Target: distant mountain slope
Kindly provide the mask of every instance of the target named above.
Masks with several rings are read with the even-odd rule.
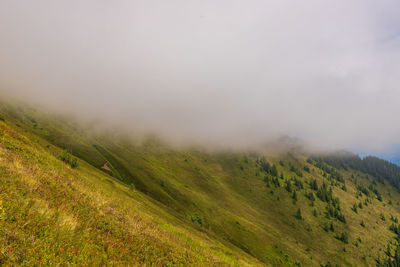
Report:
[[[398,144],[394,144],[389,147],[387,147],[384,151],[378,152],[374,151],[372,152],[368,152],[362,151],[364,152],[358,153],[362,156],[365,156],[372,155],[388,161],[397,165],[400,166],[400,145]]]
[[[199,266],[218,265],[246,266],[267,265],[276,266],[365,265],[388,264],[390,255],[395,255],[396,238],[399,233],[400,202],[398,168],[378,159],[363,160],[352,154],[310,155],[296,148],[278,156],[257,152],[224,152],[212,153],[199,149],[177,149],[152,138],[140,144],[109,134],[105,135],[89,133],[68,121],[30,109],[2,103],[0,109],[0,245],[0,262],[7,264],[43,265],[64,263],[98,265],[112,264],[121,265],[195,265]]]
[[[382,158],[391,162],[399,166],[400,166],[400,145],[393,145],[393,146],[389,152],[385,153],[377,154],[378,157]]]

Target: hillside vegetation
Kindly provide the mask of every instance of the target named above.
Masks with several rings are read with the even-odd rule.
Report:
[[[397,264],[400,257],[397,241],[400,230],[398,219],[400,215],[400,167],[370,156],[364,159],[350,153],[338,153],[327,155],[310,155],[298,149],[292,149],[278,156],[259,152],[209,152],[199,149],[177,149],[153,138],[137,143],[114,135],[89,133],[66,120],[31,109],[2,103],[0,112],[0,263],[8,265],[52,265],[69,263],[93,265],[218,266],[368,266]]]

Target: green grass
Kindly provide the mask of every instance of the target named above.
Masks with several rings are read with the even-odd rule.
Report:
[[[307,161],[308,155],[298,152],[273,156],[260,153],[228,152],[211,153],[200,149],[178,149],[151,138],[142,143],[136,143],[126,138],[91,133],[68,121],[27,108],[18,108],[3,104],[0,112],[0,160],[0,262],[5,264],[44,265],[52,264],[125,265],[187,266],[226,265],[318,266],[327,262],[344,266],[374,265],[377,258],[383,256],[387,243],[396,236],[389,228],[392,223],[391,216],[400,218],[400,194],[387,183],[376,185],[383,198],[382,202],[373,197],[361,196],[357,195],[357,185],[369,186],[373,178],[365,178],[365,174],[352,170],[336,170],[345,178],[346,192],[342,189],[343,183],[324,177],[323,171]],[[324,181],[333,190],[333,196],[339,198],[341,210],[347,223],[326,215],[326,203],[320,200],[308,183],[315,178],[320,187]],[[263,178],[268,174],[259,167],[262,156],[277,167],[280,187],[270,184],[269,188]],[[78,159],[77,166],[68,165],[60,156],[67,149]],[[285,188],[285,181],[289,180],[293,189],[297,186],[292,178],[302,182],[303,188],[296,191],[296,199]],[[355,213],[351,208],[360,202],[364,204]],[[314,203],[305,196],[311,192],[315,195]],[[106,162],[110,170],[101,169]],[[297,214],[300,208],[301,218]]]
[[[6,124],[0,122],[1,137],[0,142],[0,169],[1,173],[0,194],[0,262],[4,264],[39,265],[54,265],[67,262],[75,264],[103,265],[107,264],[166,265],[241,265],[247,262],[254,264],[255,260],[234,249],[227,248],[216,241],[208,240],[203,233],[186,227],[177,219],[164,212],[162,206],[155,205],[149,198],[139,192],[132,192],[131,188],[82,161],[77,169],[71,167],[55,156],[39,144],[40,140],[32,136],[21,135]],[[215,254],[210,247],[216,247]]]

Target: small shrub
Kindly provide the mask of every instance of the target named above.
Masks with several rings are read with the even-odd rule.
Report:
[[[3,206],[3,202],[4,201],[0,200],[0,220],[4,220],[6,219],[6,215],[5,210]]]
[[[130,186],[131,191],[135,191],[136,189],[135,184],[133,183],[131,183]]]
[[[78,161],[76,157],[75,157],[69,152],[65,150],[64,151],[56,157],[60,160],[61,160],[72,167],[73,168],[77,168],[78,166]]]
[[[191,220],[194,224],[195,222],[201,225],[203,225],[203,218],[197,215],[193,215],[195,216],[191,216]]]
[[[350,243],[349,242],[348,238],[348,234],[345,232],[344,231],[341,235],[336,237],[336,238],[346,244]]]

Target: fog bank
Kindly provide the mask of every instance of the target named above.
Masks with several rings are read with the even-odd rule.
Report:
[[[175,141],[236,146],[260,144],[281,135],[295,136],[309,143],[335,148],[378,150],[400,142],[400,87],[400,2],[364,0],[248,1],[185,1],[181,0],[161,1],[150,0],[142,1],[77,1],[17,1],[5,0],[0,2],[0,87],[2,91],[59,111],[70,112],[86,118],[97,118],[106,123],[120,124],[136,133],[156,133]]]

